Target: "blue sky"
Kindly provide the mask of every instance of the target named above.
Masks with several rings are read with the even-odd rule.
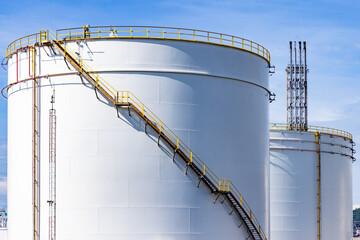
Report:
[[[85,24],[94,25],[147,25],[192,28],[230,34],[250,39],[263,45],[271,52],[272,64],[276,66],[276,72],[270,79],[270,88],[278,97],[270,106],[270,121],[275,122],[286,122],[286,79],[285,68],[288,62],[288,40],[307,41],[309,76],[309,124],[337,128],[351,132],[358,143],[357,152],[360,152],[360,13],[360,0],[305,0],[299,1],[269,0],[179,0],[175,1],[169,0],[148,1],[138,0],[85,0],[71,1],[67,0],[57,1],[19,0],[2,2],[0,10],[0,58],[5,56],[7,44],[22,36],[37,32],[41,29],[49,28],[53,30],[72,27],[79,27]],[[0,97],[0,208],[6,207],[6,137],[7,111],[6,100]],[[356,161],[353,165],[353,190],[354,204],[360,204],[360,183],[359,165]],[[0,87],[6,86],[7,72],[0,70]]]

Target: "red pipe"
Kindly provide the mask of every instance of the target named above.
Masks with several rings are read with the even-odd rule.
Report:
[[[29,48],[29,77],[31,77],[31,66],[30,62],[32,61],[30,61],[31,55],[31,48]]]

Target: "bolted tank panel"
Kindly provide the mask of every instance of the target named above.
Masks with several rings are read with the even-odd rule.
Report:
[[[350,139],[339,134],[327,134],[325,128],[321,128],[318,140],[313,132],[302,132],[270,129],[270,179],[271,237],[278,240],[293,239],[318,239],[320,226],[320,239],[336,239],[347,240],[352,238],[352,149],[353,145]],[[316,146],[317,140],[320,153],[318,154]],[[320,172],[318,161],[320,156]],[[318,188],[318,180],[320,180],[320,188]],[[317,208],[320,207],[320,216]]]
[[[214,204],[215,196],[201,183],[198,189],[198,178],[192,173],[184,174],[186,167],[177,155],[173,163],[173,152],[161,142],[158,148],[156,133],[149,128],[145,134],[145,124],[139,116],[125,108],[117,110],[83,78],[84,83],[73,67],[64,61],[64,57],[46,46],[36,47],[36,75],[41,76],[40,85],[40,234],[43,239],[48,237],[49,197],[49,119],[50,100],[54,90],[57,119],[56,221],[57,239],[112,239],[116,238],[137,239],[246,239],[248,233],[233,213],[230,217],[231,207],[220,199]],[[75,52],[117,90],[129,90],[138,97],[196,153],[219,178],[231,180],[244,197],[266,234],[269,230],[268,101],[268,62],[263,58],[242,50],[210,44],[180,41],[144,39],[114,40],[97,39],[82,41],[67,41],[66,46]],[[32,238],[32,118],[32,81],[26,81],[12,86],[8,89],[9,113],[9,163],[8,184],[9,240]],[[18,52],[18,64],[14,54],[9,60],[9,83],[28,78],[29,52]],[[16,77],[16,67],[20,72]]]

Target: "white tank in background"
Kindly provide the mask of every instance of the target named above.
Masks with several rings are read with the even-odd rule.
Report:
[[[126,108],[117,110],[99,93],[99,100],[93,88],[85,79],[81,79],[77,72],[54,47],[48,47],[49,43],[35,47],[35,68],[40,83],[39,100],[40,120],[40,236],[44,239],[48,238],[49,201],[49,113],[51,97],[55,91],[56,127],[56,223],[57,239],[207,239],[245,239],[250,235],[243,226],[238,229],[239,221],[235,214],[229,215],[231,209],[219,199],[214,205],[214,197],[202,182],[197,189],[198,181],[191,174],[184,175],[185,164],[178,159],[172,163],[173,153],[161,144],[157,147],[157,136],[150,132],[144,134],[144,122],[133,112],[130,117]],[[108,30],[86,29],[84,40],[81,29],[58,31],[58,39],[65,39],[66,48],[70,48],[117,90],[129,90],[138,97],[211,169],[222,179],[230,179],[244,197],[251,209],[251,218],[256,217],[267,236],[269,232],[269,186],[268,111],[269,93],[268,89],[269,53],[256,43],[245,41],[249,49],[244,48],[244,41],[235,43],[241,47],[233,47],[230,39],[225,45],[225,35],[216,34],[216,42],[205,42],[215,38],[213,33],[201,32],[204,40],[192,41],[192,29],[187,36],[191,39],[176,39],[181,30],[175,29],[172,37],[161,37],[168,29],[159,28],[159,37],[146,36],[138,37],[121,37],[119,28]],[[15,44],[8,51],[9,84],[14,84],[8,90],[8,184],[9,240],[29,240],[33,238],[32,147],[32,81],[22,81],[30,78],[32,71],[32,52],[26,49],[13,53],[19,46]],[[136,34],[133,28],[126,33]]]
[[[310,126],[307,132],[293,131],[286,130],[290,127],[285,124],[271,124],[270,131],[270,178],[271,238],[277,240],[327,239],[348,240],[352,238],[352,177],[353,143],[351,134],[340,130]],[[320,180],[320,186],[317,185]]]

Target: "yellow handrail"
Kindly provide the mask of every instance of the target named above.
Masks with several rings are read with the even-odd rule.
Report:
[[[307,125],[307,126],[294,125],[290,126],[289,124],[279,123],[270,123],[270,130],[281,131],[305,131],[314,133],[318,132],[320,133],[329,134],[346,138],[353,140],[353,135],[348,132],[345,131],[332,128],[316,126]]]
[[[206,43],[230,47],[250,52],[266,60],[270,65],[270,54],[268,50],[261,45],[247,39],[230,35],[200,30],[181,28],[146,26],[101,26],[91,27],[83,26],[85,27],[61,29],[52,34],[55,41],[68,41],[90,39],[113,38],[136,38],[159,39],[177,40],[186,41]],[[20,38],[10,43],[7,49],[7,57],[8,57],[17,50],[22,47],[31,45],[37,42],[43,43],[49,41],[51,32],[50,28],[45,30],[41,30],[40,33],[34,34]],[[45,33],[47,36],[41,35]],[[33,37],[30,40],[29,37]]]
[[[68,47],[63,45],[67,55],[68,54],[81,65],[84,72],[88,74],[94,79],[96,79],[96,85],[101,86],[112,99],[108,99],[116,104],[121,103],[131,103],[141,112],[143,117],[145,116],[153,122],[161,132],[167,136],[174,144],[178,150],[182,151],[188,158],[197,168],[202,170],[202,174],[212,181],[213,185],[216,187],[220,180],[211,169],[209,169],[206,165],[175,133],[138,98],[130,91],[118,91],[107,82],[99,75],[75,53]],[[240,205],[244,210],[257,230],[262,239],[267,240],[266,236],[261,227],[258,221],[251,210],[248,204],[235,186],[230,180],[226,180],[226,188],[227,192],[231,192],[240,204]]]

